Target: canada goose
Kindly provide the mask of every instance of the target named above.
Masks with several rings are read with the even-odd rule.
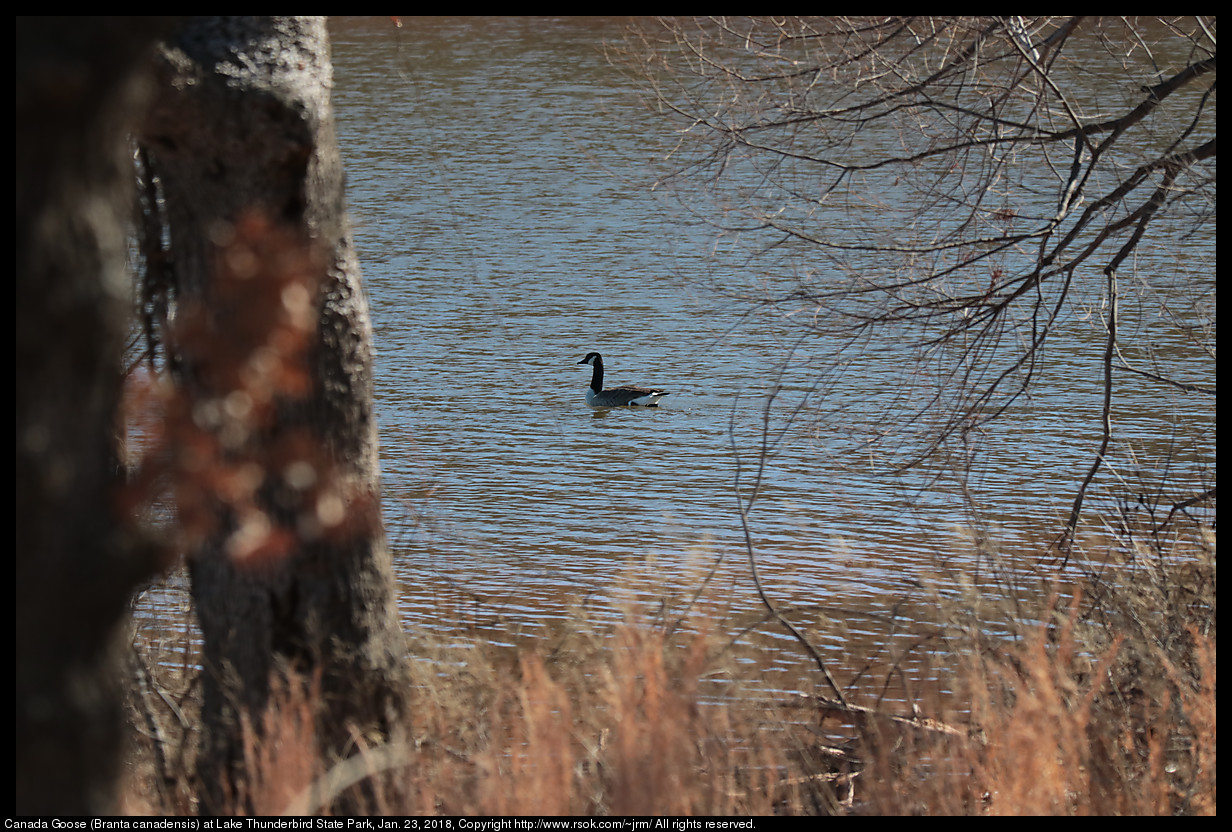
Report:
[[[633,406],[657,407],[658,400],[669,393],[660,389],[632,386],[625,386],[603,389],[603,381],[604,371],[602,358],[599,352],[590,352],[578,364],[585,364],[593,366],[592,381],[586,393],[586,401],[591,407],[602,408]]]

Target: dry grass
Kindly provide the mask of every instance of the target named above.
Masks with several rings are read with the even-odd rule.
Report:
[[[742,721],[736,705],[701,705],[696,688],[706,653],[706,637],[696,636],[681,650],[670,649],[659,631],[629,624],[616,631],[608,663],[597,668],[548,661],[533,652],[492,663],[470,658],[463,672],[438,671],[418,688],[414,702],[414,747],[407,752],[403,810],[410,813],[509,815],[767,813],[775,808],[773,761],[766,758],[769,747],[754,748],[758,727]]]
[[[475,815],[1033,814],[1216,814],[1216,654],[1213,545],[1209,558],[1191,557],[1173,588],[1086,581],[1068,586],[1008,637],[989,638],[960,611],[952,611],[944,649],[931,660],[950,662],[947,690],[917,696],[917,708],[951,731],[873,717],[850,719],[795,701],[703,696],[704,682],[716,669],[718,639],[706,631],[668,632],[631,616],[603,637],[587,632],[573,641],[578,650],[520,651],[475,644],[447,647],[423,641],[415,645],[413,708],[403,743],[367,749],[359,737],[349,761],[321,761],[312,734],[312,685],[282,684],[272,710],[246,727],[248,780],[235,802],[264,814],[320,812],[349,788],[353,806],[373,813]],[[195,773],[191,771],[192,717],[170,719],[171,708],[191,713],[196,687],[162,663],[164,678],[151,681],[135,708],[142,734],[128,807],[133,811],[192,812]],[[874,701],[871,691],[854,690],[852,700]],[[1183,588],[1186,605],[1169,608]]]
[[[1053,602],[1035,615],[1036,623],[1018,623],[1012,636],[994,640],[971,628],[950,646],[961,692],[957,698],[934,702],[935,713],[966,729],[962,735],[908,735],[883,731],[867,731],[868,765],[864,772],[864,810],[880,814],[928,813],[933,814],[1213,815],[1216,811],[1216,705],[1215,550],[1213,538],[1204,546],[1161,553],[1108,550],[1100,565],[1083,570],[1083,579],[1052,591]]]
[[[991,661],[969,661],[964,675],[971,711],[953,717],[969,729],[964,736],[874,738],[865,783],[866,811],[889,814],[1138,814],[1213,813],[1215,809],[1215,649],[1213,639],[1197,639],[1200,682],[1196,689],[1187,687],[1173,707],[1178,685],[1161,681],[1159,699],[1144,698],[1127,709],[1126,693],[1110,685],[1125,646],[1122,640],[1101,656],[1084,655],[1074,640],[1072,622],[1056,626],[1044,624],[1018,647]]]

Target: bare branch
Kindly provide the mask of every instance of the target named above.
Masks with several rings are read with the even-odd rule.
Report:
[[[1214,18],[1008,17],[993,18],[718,18],[664,22],[635,48],[650,104],[678,127],[678,139],[659,184],[693,219],[710,223],[728,248],[747,252],[738,268],[755,268],[755,279],[722,290],[814,337],[810,346],[839,368],[853,361],[851,344],[882,343],[936,380],[918,401],[897,400],[895,418],[904,440],[893,466],[902,471],[940,454],[946,442],[988,425],[1031,395],[1050,350],[1069,349],[1072,322],[1094,304],[1111,302],[1105,287],[1154,294],[1151,262],[1177,263],[1176,285],[1213,286],[1214,244],[1216,125]],[[1163,300],[1160,315],[1195,353],[1172,367],[1141,368],[1135,345],[1154,326],[1136,306],[1123,306],[1105,320],[1099,392],[1101,414],[1096,461],[1074,476],[1081,496],[1099,479],[1107,455],[1117,451],[1109,424],[1120,396],[1143,394],[1142,381],[1187,394],[1214,391],[1214,303],[1173,310]],[[1186,256],[1198,233],[1198,258]],[[1192,415],[1175,409],[1170,418],[1188,420]],[[1201,451],[1214,464],[1213,446]]]

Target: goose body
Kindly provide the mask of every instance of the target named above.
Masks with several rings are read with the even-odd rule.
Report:
[[[586,393],[586,401],[591,407],[600,408],[623,407],[628,406],[657,407],[659,399],[669,394],[665,390],[629,385],[607,389],[603,388],[604,367],[601,355],[597,352],[591,352],[577,364],[593,366],[592,381]]]

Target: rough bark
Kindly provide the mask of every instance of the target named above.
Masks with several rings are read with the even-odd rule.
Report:
[[[200,428],[202,412],[224,412],[236,391],[220,381],[219,360],[253,366],[254,356],[267,354],[272,340],[241,347],[250,336],[235,332],[250,305],[270,293],[255,285],[250,302],[230,296],[227,279],[253,282],[286,280],[285,271],[311,271],[312,319],[303,355],[306,383],[299,385],[294,368],[244,391],[248,401],[270,394],[270,412],[246,426],[244,440],[227,439],[225,424],[206,425],[230,464],[262,468],[249,506],[215,497],[211,523],[191,557],[193,593],[204,636],[206,742],[201,762],[206,809],[222,810],[245,780],[241,723],[260,726],[273,678],[292,673],[313,681],[317,694],[316,739],[327,761],[363,737],[366,743],[388,738],[404,705],[403,639],[395,611],[392,571],[379,517],[379,487],[369,315],[344,211],[343,177],[330,107],[331,67],[323,18],[195,18],[160,56],[158,95],[141,132],[164,198],[173,289],[181,321],[169,327],[169,351],[178,351],[179,380]],[[269,315],[287,315],[285,286],[279,285]],[[262,514],[260,541],[245,532],[254,511]],[[198,311],[207,319],[205,340],[189,331]],[[249,275],[234,273],[248,256],[260,262]],[[220,360],[224,342],[239,354]]]

